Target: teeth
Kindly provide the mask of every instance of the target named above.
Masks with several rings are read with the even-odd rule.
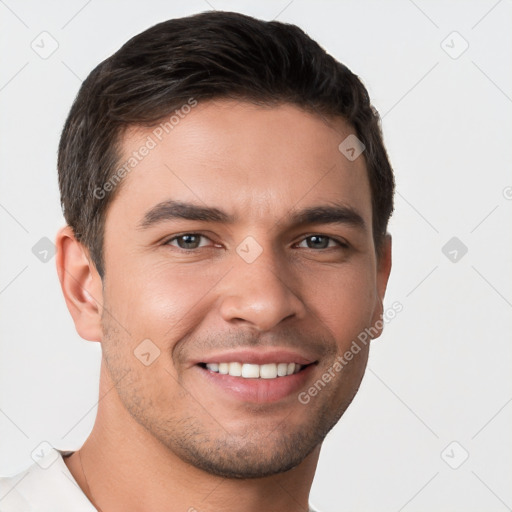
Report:
[[[239,363],[235,362],[229,364],[229,375],[237,377],[240,377],[242,374],[242,365]]]
[[[265,364],[260,366],[260,377],[266,379],[272,379],[277,377],[277,365],[275,364]]]
[[[210,363],[212,364],[207,365],[210,370],[217,372],[219,372],[219,364],[215,363]]]
[[[277,375],[280,376],[285,376],[287,375],[287,371],[288,365],[287,363],[279,363],[277,366]]]
[[[226,375],[245,378],[252,378],[273,379],[279,377],[288,376],[299,372],[303,367],[302,365],[294,363],[273,363],[260,365],[247,363],[232,362],[230,363],[207,363],[206,368],[211,371]]]
[[[242,367],[242,376],[245,378],[259,378],[260,376],[260,366],[256,364],[251,364],[245,363]],[[233,364],[235,363],[230,363],[230,367]]]

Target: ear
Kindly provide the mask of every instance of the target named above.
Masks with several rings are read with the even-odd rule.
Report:
[[[372,319],[372,324],[371,331],[377,333],[371,337],[373,339],[377,338],[382,334],[383,326],[383,322],[382,317],[384,313],[384,309],[383,302],[391,269],[392,265],[392,240],[390,234],[386,234],[382,244],[380,252],[377,258],[376,291],[376,303],[374,313]]]
[[[57,271],[65,301],[79,335],[84,339],[91,341],[102,341],[101,315],[103,306],[103,296],[102,281],[91,259],[87,250],[81,243],[77,241],[71,227],[67,225],[58,231],[56,238],[57,253],[56,258]]]

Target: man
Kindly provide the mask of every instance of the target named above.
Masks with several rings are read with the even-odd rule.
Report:
[[[340,418],[357,392],[368,359],[369,339],[381,335],[383,300],[391,265],[391,242],[386,227],[393,208],[394,181],[380,132],[379,119],[360,80],[295,26],[224,12],[209,12],[161,23],[128,41],[119,51],[99,65],[83,83],[66,122],[59,147],[59,181],[66,226],[57,233],[57,270],[66,302],[80,337],[102,343],[100,397],[94,429],[78,451],[53,450],[47,457],[54,463],[33,465],[28,472],[4,480],[0,510],[105,511],[238,511],[305,511],[323,439]]]

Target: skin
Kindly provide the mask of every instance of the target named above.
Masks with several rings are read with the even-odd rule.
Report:
[[[372,230],[371,197],[364,156],[350,162],[337,147],[354,130],[340,118],[329,120],[287,104],[271,108],[227,100],[200,103],[126,176],[107,212],[104,243],[105,275],[103,283],[85,248],[75,240],[71,228],[63,227],[57,235],[57,268],[66,302],[80,337],[102,343],[100,398],[95,426],[81,449],[82,469],[77,452],[64,461],[94,506],[104,511],[180,510],[249,512],[305,510],[323,438],[343,414],[357,391],[366,366],[369,346],[364,347],[307,405],[299,403],[296,392],[274,403],[252,403],[237,399],[206,383],[196,361],[205,355],[241,347],[283,347],[301,352],[316,362],[300,392],[309,389],[350,346],[359,333],[379,320],[391,265],[391,240],[386,237],[380,260],[376,256]],[[170,199],[218,208],[236,217],[232,223],[174,219],[163,221],[145,230],[137,228],[146,212],[160,202]],[[363,217],[365,228],[346,223],[290,224],[290,214],[302,208],[334,204],[350,207]],[[124,157],[138,149],[152,132],[152,128],[131,127],[123,138]],[[160,356],[148,367],[133,355],[135,348],[147,338],[160,350]],[[250,235],[263,250],[253,263],[247,263],[235,249]],[[179,249],[180,239],[168,240],[185,232],[205,235],[198,248]],[[306,237],[317,234],[327,237],[320,240]]]

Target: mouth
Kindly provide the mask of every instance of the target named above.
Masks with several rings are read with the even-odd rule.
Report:
[[[290,376],[299,373],[312,363],[306,365],[290,362],[258,364],[235,362],[223,362],[219,363],[199,363],[198,366],[213,373],[217,373],[221,375],[229,375],[233,377],[240,377],[244,379],[273,379]]]
[[[193,367],[199,371],[200,378],[204,380],[204,384],[215,393],[220,392],[223,397],[240,402],[260,403],[269,403],[281,401],[286,399],[291,400],[306,386],[319,362],[287,351],[263,352],[252,352],[244,351],[236,353],[214,355],[204,361],[196,362]]]

